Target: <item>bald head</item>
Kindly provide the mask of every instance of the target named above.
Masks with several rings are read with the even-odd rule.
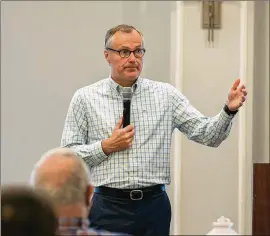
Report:
[[[45,190],[52,198],[54,202],[57,206],[62,206],[76,204],[87,204],[87,199],[85,199],[89,197],[89,186],[91,186],[89,182],[89,170],[88,168],[81,158],[76,155],[71,149],[65,148],[57,148],[51,150],[44,154],[40,160],[35,166],[31,176],[31,181],[35,188]]]
[[[76,166],[78,169],[78,163],[77,159],[65,156],[66,155],[58,154],[54,154],[50,156],[49,156],[41,162],[39,166],[36,170],[36,185],[49,185],[53,187],[58,188],[66,184],[69,179],[74,175],[74,170]]]

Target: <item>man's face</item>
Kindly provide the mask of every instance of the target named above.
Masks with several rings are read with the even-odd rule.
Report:
[[[133,52],[127,57],[122,58],[118,52],[113,51],[105,49],[104,54],[106,59],[108,63],[111,67],[111,75],[114,80],[119,84],[124,87],[130,87],[136,80],[139,76],[141,72],[143,64],[143,57],[140,58],[135,56]],[[139,33],[134,29],[131,33],[124,33],[120,31],[116,32],[112,37],[111,42],[111,49],[116,50],[123,50],[123,49],[131,51],[138,49],[142,49],[143,47],[142,42],[142,38]]]

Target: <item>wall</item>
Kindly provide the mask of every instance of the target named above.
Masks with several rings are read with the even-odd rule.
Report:
[[[46,150],[59,145],[68,106],[73,94],[78,88],[89,84],[109,75],[109,69],[105,62],[103,55],[103,43],[106,30],[113,25],[122,23],[122,6],[121,2],[35,2],[2,2],[2,101],[2,111],[1,115],[2,125],[1,135],[2,177],[1,182],[25,182],[28,178],[33,165]],[[101,11],[107,17],[101,21],[100,17]],[[113,9],[115,16],[111,19],[110,14]]]
[[[240,48],[239,44],[240,30],[240,2],[228,1],[222,3],[222,10],[221,29],[214,32],[214,45],[208,45],[207,38],[207,31],[201,29],[201,5],[196,1],[184,2],[184,18],[183,79],[183,92],[194,106],[204,114],[208,116],[212,116],[218,113],[222,108],[227,98],[227,94],[234,81],[239,75],[239,58]],[[236,229],[238,222],[237,218],[238,162],[238,116],[236,116],[230,135],[227,140],[217,148],[213,148],[205,147],[189,141],[183,137],[182,144],[181,207],[181,234],[202,234],[210,231],[212,222],[222,215],[229,218],[234,222]]]
[[[269,154],[269,1],[261,1],[259,2],[255,2],[255,33],[254,48],[255,46],[254,55],[254,125],[254,131],[253,138],[255,143],[253,153],[253,161],[256,163],[270,163]]]

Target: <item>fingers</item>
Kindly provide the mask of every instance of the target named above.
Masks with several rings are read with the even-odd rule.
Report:
[[[116,129],[120,129],[122,125],[123,121],[123,117],[121,117],[117,122],[114,128],[113,129],[114,132]]]
[[[116,129],[120,129],[123,124],[123,117],[121,117],[117,122],[114,128],[113,129],[114,132]],[[124,128],[123,127],[123,132],[129,132],[135,128],[131,125],[129,125],[127,126]]]
[[[130,147],[131,147],[134,137],[135,131],[133,126],[130,125],[126,127],[121,131],[126,132],[125,136],[124,136],[126,140],[126,142],[129,148]]]
[[[131,138],[127,140],[128,144],[129,147],[133,146],[132,145],[133,138]]]
[[[132,145],[132,144],[134,137],[134,130],[131,131],[127,133],[123,136],[122,135],[122,140],[121,142],[124,148],[131,147]]]
[[[133,126],[129,127],[130,125],[128,126],[123,129],[122,130],[122,135],[124,135],[124,138],[129,141],[129,140],[132,141],[134,136],[135,132],[134,128],[132,127]]]
[[[123,129],[124,132],[129,132],[135,129],[134,128],[132,125],[129,125],[124,128]]]
[[[244,96],[248,96],[246,95],[248,94],[246,89],[242,89],[242,92]]]
[[[134,131],[134,130],[131,131],[126,133],[125,136],[127,139],[132,138],[133,138],[135,132]]]
[[[240,78],[236,79],[231,89],[234,90],[236,90],[238,87],[240,83]]]
[[[233,85],[232,90],[238,90],[243,93],[244,97],[245,96],[247,95],[247,91],[245,86],[243,83],[238,89],[238,87],[240,83],[240,78],[239,78],[236,80],[235,81]]]
[[[244,88],[245,90],[245,85],[243,83],[239,88],[239,89],[241,92]]]

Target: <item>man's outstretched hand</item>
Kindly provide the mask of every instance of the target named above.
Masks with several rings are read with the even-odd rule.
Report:
[[[241,107],[242,106],[246,99],[247,93],[246,89],[244,84],[240,86],[240,78],[236,79],[232,87],[229,92],[228,97],[228,99],[226,103],[229,109],[229,110],[234,111],[238,110],[240,106]]]

